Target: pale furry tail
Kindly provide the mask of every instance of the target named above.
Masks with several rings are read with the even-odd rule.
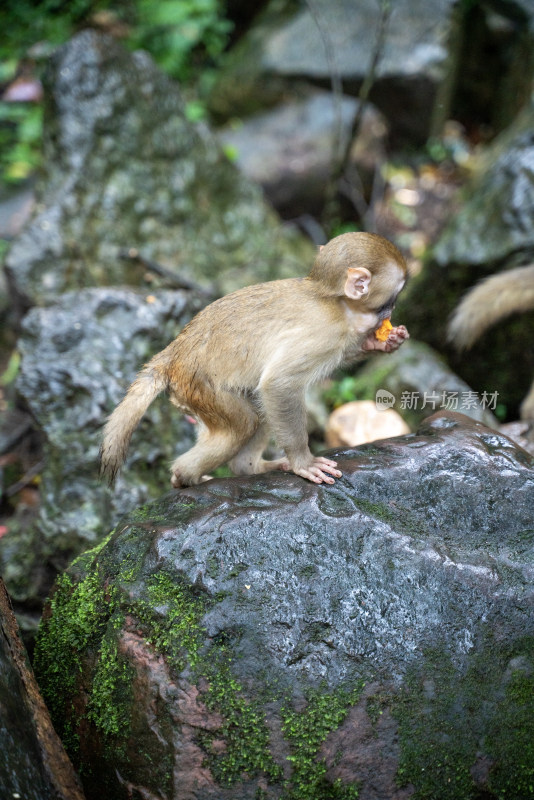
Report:
[[[469,349],[486,329],[505,317],[513,313],[521,313],[534,308],[534,264],[505,271],[487,278],[467,293],[453,313],[448,328],[448,339],[455,344],[458,349]]]
[[[138,375],[129,388],[124,398],[109,417],[104,429],[102,444],[100,450],[100,474],[112,484],[126,456],[131,436],[149,406],[159,393],[167,388],[167,380],[151,366],[146,366]]]

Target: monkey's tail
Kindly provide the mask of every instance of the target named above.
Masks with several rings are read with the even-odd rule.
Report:
[[[119,470],[126,457],[130,440],[133,433],[147,409],[157,395],[167,387],[168,383],[165,377],[149,365],[140,371],[136,378],[129,388],[124,398],[110,416],[104,428],[102,442],[100,450],[100,474],[112,485]]]
[[[521,313],[534,308],[534,264],[504,271],[484,280],[468,292],[453,313],[448,328],[448,339],[459,349],[468,349],[492,325],[513,313]]]

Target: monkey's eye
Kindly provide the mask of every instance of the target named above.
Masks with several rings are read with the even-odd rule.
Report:
[[[395,306],[396,301],[398,296],[398,292],[396,295],[390,298],[383,304],[381,306],[374,310],[376,314],[381,315],[386,314],[386,316],[390,316]]]
[[[376,314],[381,315],[385,313],[386,312],[391,313],[393,309],[395,304],[395,300],[391,301],[389,301],[378,308],[374,310]]]

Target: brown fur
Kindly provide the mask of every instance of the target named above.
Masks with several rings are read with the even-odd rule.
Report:
[[[308,279],[287,279],[246,287],[218,300],[204,308],[163,351],[156,355],[139,375],[105,426],[101,456],[101,472],[112,481],[124,458],[132,431],[157,392],[166,389],[175,406],[195,416],[200,424],[197,444],[173,463],[173,485],[197,484],[207,472],[228,461],[236,474],[249,474],[276,468],[289,469],[316,482],[333,482],[332,476],[340,475],[332,461],[311,456],[307,440],[304,394],[308,385],[326,376],[341,363],[361,358],[366,339],[382,321],[374,309],[387,302],[406,276],[406,266],[400,252],[387,241],[374,235],[350,233],[336,238],[320,252]],[[351,269],[365,275],[372,272],[368,287],[360,299],[348,299],[343,290]],[[288,457],[271,462],[261,458],[271,432]]]
[[[526,266],[500,272],[486,279],[469,291],[454,311],[449,324],[448,333],[449,340],[454,343],[459,350],[471,348],[487,329],[511,314],[521,313],[534,308],[534,264]],[[521,406],[521,417],[525,419],[534,419],[534,382]]]

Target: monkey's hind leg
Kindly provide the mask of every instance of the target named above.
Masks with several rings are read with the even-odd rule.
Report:
[[[210,418],[199,425],[198,439],[194,447],[176,459],[172,465],[171,483],[176,488],[197,484],[204,480],[207,473],[232,459],[254,435],[259,423],[258,416],[254,410],[245,400],[226,392],[219,392],[217,398],[217,407],[212,406],[210,410]]]
[[[289,470],[289,463],[286,457],[275,460],[267,460],[263,459],[263,453],[269,441],[270,435],[269,429],[265,423],[261,422],[255,433],[236,455],[229,463],[230,468],[235,475],[238,476],[263,473],[272,470],[280,469],[285,470]]]

